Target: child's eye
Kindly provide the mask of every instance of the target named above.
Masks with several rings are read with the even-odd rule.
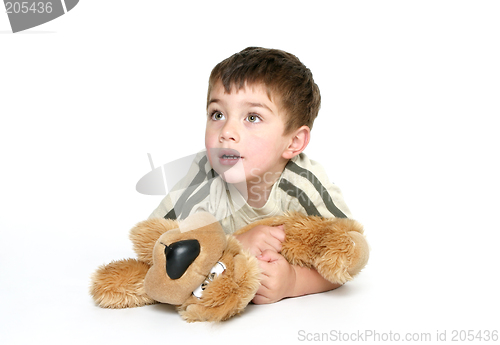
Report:
[[[252,114],[247,117],[247,120],[252,123],[257,123],[261,121],[261,118],[257,115]]]
[[[219,111],[214,111],[211,115],[212,120],[217,120],[215,121],[222,120],[224,119],[224,115]]]

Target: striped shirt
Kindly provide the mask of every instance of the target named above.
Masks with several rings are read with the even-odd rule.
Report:
[[[304,214],[328,217],[351,217],[350,211],[344,201],[340,190],[337,186],[330,182],[323,168],[316,162],[310,159],[303,153],[290,160],[277,181],[273,185],[268,200],[262,208],[255,208],[249,205],[235,187],[225,182],[211,167],[205,151],[196,155],[186,176],[179,181],[150,216],[150,218],[184,219],[191,214],[201,211],[207,211],[216,217],[220,222],[226,233],[231,233],[248,224],[257,220],[276,215],[281,215],[287,211],[298,211]]]

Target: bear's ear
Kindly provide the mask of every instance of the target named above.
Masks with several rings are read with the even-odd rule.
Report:
[[[139,223],[130,230],[129,237],[133,244],[133,248],[139,260],[145,262],[151,266],[153,263],[152,255],[154,246],[161,235],[168,231],[179,227],[178,222],[175,220],[160,218],[152,218]]]
[[[153,265],[146,275],[145,282],[146,293],[152,298],[160,302],[176,305],[182,304],[205,279],[214,265],[221,257],[226,245],[226,236],[221,226],[214,217],[207,213],[197,213],[183,220],[184,225],[183,229],[190,229],[184,232],[179,229],[170,230],[162,235],[155,244],[153,251]]]
[[[144,278],[148,271],[149,265],[144,262],[134,259],[123,259],[125,260],[114,261],[106,265],[100,266],[92,276],[90,292],[94,300],[99,306],[107,308],[121,308],[136,307],[157,303],[145,293],[144,284]]]

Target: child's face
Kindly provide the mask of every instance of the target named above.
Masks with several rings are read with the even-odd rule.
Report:
[[[246,86],[241,90],[225,93],[224,88],[220,82],[213,86],[209,99],[205,141],[208,157],[213,168],[229,183],[239,183],[246,182],[249,189],[254,185],[271,185],[277,180],[288,160],[284,154],[290,144],[292,135],[283,135],[285,127],[286,116],[278,105],[270,100],[263,85]]]

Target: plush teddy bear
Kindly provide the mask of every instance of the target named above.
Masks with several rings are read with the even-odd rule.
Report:
[[[183,319],[189,322],[200,321],[223,321],[241,312],[253,298],[259,287],[260,270],[257,259],[241,246],[234,236],[225,234],[220,224],[209,213],[201,212],[190,216],[180,222],[161,218],[147,220],[137,224],[129,233],[138,258],[115,261],[101,267],[92,275],[91,294],[100,307],[115,308],[136,307],[159,302],[175,305]],[[324,218],[293,213],[265,219],[249,224],[234,234],[240,234],[258,225],[284,226],[285,239],[280,253],[292,264],[316,269],[329,282],[342,284],[348,281],[362,269],[368,261],[369,251],[361,225],[354,220],[345,218]]]

